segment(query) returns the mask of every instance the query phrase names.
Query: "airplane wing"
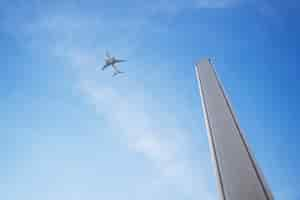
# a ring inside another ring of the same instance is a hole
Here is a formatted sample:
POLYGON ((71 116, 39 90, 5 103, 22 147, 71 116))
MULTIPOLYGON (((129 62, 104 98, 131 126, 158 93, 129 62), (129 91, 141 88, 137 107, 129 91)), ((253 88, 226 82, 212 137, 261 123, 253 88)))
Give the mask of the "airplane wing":
POLYGON ((113 68, 115 72, 119 73, 120 72, 115 64, 112 64, 112 68, 113 68))
POLYGON ((116 63, 125 62, 127 60, 117 59, 115 61, 116 63))
POLYGON ((106 69, 109 65, 110 64, 105 64, 102 68, 102 70, 106 69))

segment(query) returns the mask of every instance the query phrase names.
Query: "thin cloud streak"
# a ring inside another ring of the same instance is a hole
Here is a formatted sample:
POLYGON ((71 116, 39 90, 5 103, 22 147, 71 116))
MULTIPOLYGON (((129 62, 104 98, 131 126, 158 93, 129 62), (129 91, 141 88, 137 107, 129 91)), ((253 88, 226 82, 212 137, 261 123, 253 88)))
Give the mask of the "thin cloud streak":
MULTIPOLYGON (((152 163, 153 167, 155 167, 164 178, 169 180, 168 182, 181 189, 184 194, 190 197, 205 197, 205 199, 211 199, 213 195, 208 192, 204 183, 206 178, 193 174, 193 164, 188 158, 189 151, 187 137, 188 133, 178 127, 167 119, 161 117, 159 112, 152 115, 143 109, 144 105, 137 101, 132 100, 140 97, 127 99, 127 98, 119 94, 117 90, 110 87, 101 87, 92 81, 84 80, 81 83, 81 90, 83 94, 100 114, 104 115, 113 131, 118 132, 121 140, 125 140, 129 149, 134 152, 143 155, 145 159, 152 163), (167 123, 166 128, 157 127, 155 124, 154 119, 163 121, 167 123), (193 181, 193 176, 197 177, 197 181, 193 181)), ((136 95, 141 95, 137 90, 136 95)))
POLYGON ((231 8, 237 6, 244 1, 242 0, 196 0, 195 3, 195 7, 198 8, 231 8))

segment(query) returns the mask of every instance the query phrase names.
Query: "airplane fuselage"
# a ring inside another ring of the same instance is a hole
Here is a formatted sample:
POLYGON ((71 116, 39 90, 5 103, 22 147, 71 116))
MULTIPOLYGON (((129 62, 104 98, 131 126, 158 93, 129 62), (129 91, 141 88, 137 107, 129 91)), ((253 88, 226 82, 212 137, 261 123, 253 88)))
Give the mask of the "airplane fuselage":
POLYGON ((112 66, 112 67, 115 72, 114 74, 122 73, 123 72, 119 71, 115 65, 117 63, 123 62, 126 60, 117 59, 114 57, 107 57, 109 58, 105 59, 105 64, 102 68, 102 70, 106 69, 107 67, 112 66))
POLYGON ((124 62, 124 60, 119 60, 114 57, 112 57, 105 60, 105 65, 109 65, 107 66, 112 65, 113 65, 120 62, 124 62))

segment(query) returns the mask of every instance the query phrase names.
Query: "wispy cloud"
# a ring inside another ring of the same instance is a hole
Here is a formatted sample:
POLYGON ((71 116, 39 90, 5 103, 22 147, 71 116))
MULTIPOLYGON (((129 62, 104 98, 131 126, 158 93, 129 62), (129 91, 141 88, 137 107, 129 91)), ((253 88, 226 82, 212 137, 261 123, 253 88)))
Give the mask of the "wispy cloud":
POLYGON ((196 8, 230 8, 239 5, 244 0, 196 0, 195 3, 196 8))
POLYGON ((174 165, 173 168, 178 168, 180 162, 184 161, 185 155, 184 156, 186 142, 184 142, 184 135, 186 135, 185 131, 177 127, 176 124, 170 124, 169 119, 161 119, 158 113, 151 117, 144 108, 147 106, 137 100, 141 98, 135 95, 142 95, 142 93, 137 91, 131 94, 130 101, 129 101, 128 97, 120 95, 117 90, 111 87, 106 87, 100 86, 96 83, 89 80, 82 80, 80 88, 81 88, 82 92, 95 107, 96 111, 103 114, 107 119, 112 128, 116 128, 127 142, 128 148, 138 153, 142 153, 146 158, 150 160, 165 174, 170 174, 167 169, 168 167, 174 165), (164 120, 164 125, 169 128, 155 127, 154 119, 155 117, 161 120, 164 120))
POLYGON ((210 9, 217 8, 222 9, 231 8, 237 6, 245 1, 246 0, 195 0, 181 1, 159 0, 152 0, 154 1, 142 2, 137 8, 144 10, 143 14, 162 14, 175 15, 187 10, 194 9, 210 9))
MULTIPOLYGON (((133 152, 140 154, 153 165, 165 179, 170 179, 169 182, 177 186, 186 195, 192 197, 205 197, 205 199, 211 199, 213 195, 208 191, 203 181, 206 179, 205 175, 194 174, 192 163, 188 158, 189 150, 188 145, 190 144, 187 137, 189 134, 183 129, 177 126, 175 122, 167 118, 164 118, 161 113, 152 113, 148 110, 145 110, 147 104, 155 104, 155 102, 146 101, 141 103, 138 99, 142 99, 138 96, 143 95, 140 91, 136 91, 128 97, 121 95, 118 90, 109 86, 105 87, 101 86, 90 80, 82 80, 80 87, 83 94, 94 107, 96 111, 104 115, 111 128, 119 134, 121 140, 126 141, 128 148, 133 152), (157 125, 156 120, 163 121, 163 127, 157 125), (197 177, 197 182, 193 181, 193 176, 197 177)), ((150 98, 146 96, 141 98, 145 99, 150 98)))

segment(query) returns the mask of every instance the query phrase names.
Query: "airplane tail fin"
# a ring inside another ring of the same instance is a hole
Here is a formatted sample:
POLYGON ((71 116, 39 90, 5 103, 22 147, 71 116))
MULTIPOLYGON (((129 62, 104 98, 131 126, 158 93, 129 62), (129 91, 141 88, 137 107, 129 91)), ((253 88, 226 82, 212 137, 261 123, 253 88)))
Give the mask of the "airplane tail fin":
POLYGON ((126 72, 118 71, 116 72, 114 72, 112 76, 114 77, 115 76, 119 74, 125 73, 126 72))
POLYGON ((106 58, 109 58, 107 59, 111 58, 110 53, 106 50, 105 54, 106 58))

